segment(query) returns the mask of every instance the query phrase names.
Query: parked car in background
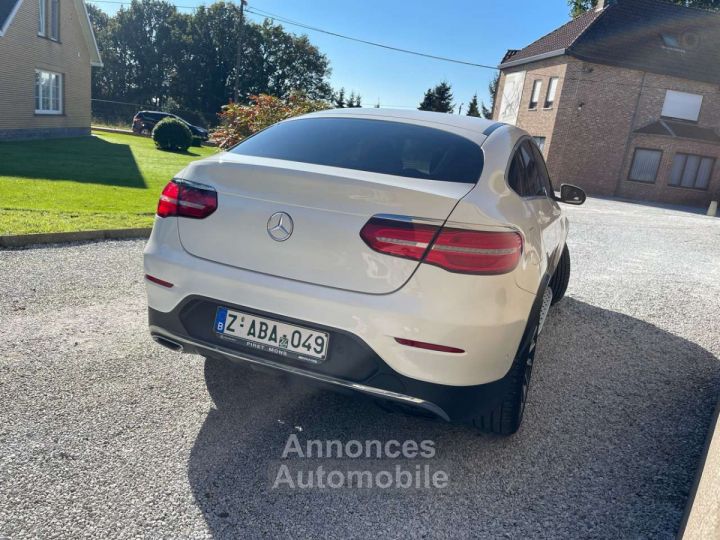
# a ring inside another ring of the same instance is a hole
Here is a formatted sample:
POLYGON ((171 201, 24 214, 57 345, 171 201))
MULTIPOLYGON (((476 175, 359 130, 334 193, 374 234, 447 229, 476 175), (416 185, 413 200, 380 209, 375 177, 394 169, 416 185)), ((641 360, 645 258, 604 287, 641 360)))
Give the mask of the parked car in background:
POLYGON ((149 134, 158 122, 165 118, 172 117, 186 124, 194 137, 198 137, 204 141, 208 141, 209 135, 208 130, 190 123, 178 116, 170 113, 155 111, 140 111, 134 116, 132 126, 133 132, 140 134, 146 133, 149 134))
POLYGON ((372 396, 381 401, 421 408, 447 420, 468 422, 485 431, 510 435, 520 426, 535 354, 535 344, 550 306, 564 296, 570 273, 567 220, 557 201, 581 205, 586 195, 578 188, 565 184, 556 196, 541 153, 529 134, 513 126, 472 117, 426 112, 352 108, 325 111, 283 121, 241 142, 230 150, 191 164, 164 188, 144 258, 151 334, 158 343, 176 350, 268 368, 372 396))

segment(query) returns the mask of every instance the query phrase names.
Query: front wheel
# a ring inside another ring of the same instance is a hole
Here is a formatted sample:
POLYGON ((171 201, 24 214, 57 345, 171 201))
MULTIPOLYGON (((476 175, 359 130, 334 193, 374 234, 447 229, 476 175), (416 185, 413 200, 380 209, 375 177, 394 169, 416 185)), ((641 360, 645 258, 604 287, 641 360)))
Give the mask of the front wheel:
POLYGON ((553 294, 552 301, 553 305, 559 301, 564 297, 569 282, 570 274, 570 258, 568 246, 565 245, 559 262, 549 284, 553 294))

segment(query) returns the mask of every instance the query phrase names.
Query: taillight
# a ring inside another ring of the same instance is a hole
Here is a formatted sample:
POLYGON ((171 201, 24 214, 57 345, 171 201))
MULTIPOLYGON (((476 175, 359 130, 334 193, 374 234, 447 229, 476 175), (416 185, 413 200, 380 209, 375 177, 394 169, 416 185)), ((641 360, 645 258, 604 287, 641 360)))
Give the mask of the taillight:
POLYGON ((159 200, 157 211, 157 216, 166 217, 174 216, 201 219, 208 217, 217 209, 217 192, 211 187, 182 180, 174 179, 165 186, 159 200))
POLYGON ((390 255, 421 261, 440 267, 450 272, 487 275, 503 274, 512 271, 518 264, 522 252, 523 242, 519 233, 508 231, 482 231, 466 229, 449 228, 373 217, 362 229, 360 235, 369 247, 376 251, 390 255))
POLYGON ((379 218, 372 218, 361 230, 360 235, 369 247, 379 252, 394 256, 416 260, 421 260, 438 231, 438 227, 434 226, 379 218))

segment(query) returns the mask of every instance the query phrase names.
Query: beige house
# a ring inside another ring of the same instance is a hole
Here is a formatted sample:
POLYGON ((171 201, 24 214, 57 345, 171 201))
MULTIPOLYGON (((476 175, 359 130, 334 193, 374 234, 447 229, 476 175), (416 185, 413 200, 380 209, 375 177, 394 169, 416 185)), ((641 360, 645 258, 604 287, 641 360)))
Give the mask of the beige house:
POLYGON ((579 185, 591 194, 707 207, 710 201, 720 199, 720 14, 654 0, 599 0, 597 9, 587 12, 522 49, 508 51, 500 66, 501 73, 494 113, 495 119, 517 125, 530 133, 542 149, 555 183, 565 182, 579 185))
POLYGON ((91 111, 91 67, 102 65, 96 42, 83 0, 0 0, 0 139, 79 136, 89 134, 91 111))

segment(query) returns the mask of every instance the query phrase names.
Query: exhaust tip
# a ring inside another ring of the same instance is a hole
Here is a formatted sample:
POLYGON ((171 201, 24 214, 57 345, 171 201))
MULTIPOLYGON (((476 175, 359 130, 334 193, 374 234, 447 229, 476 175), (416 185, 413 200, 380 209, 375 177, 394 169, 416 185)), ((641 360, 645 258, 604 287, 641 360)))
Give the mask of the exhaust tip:
POLYGON ((150 337, 157 343, 175 352, 183 352, 183 345, 166 337, 154 334, 150 337))

